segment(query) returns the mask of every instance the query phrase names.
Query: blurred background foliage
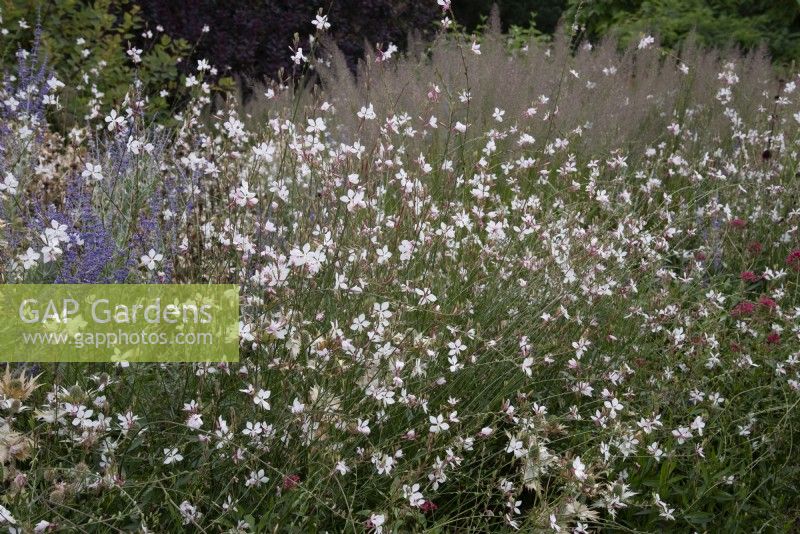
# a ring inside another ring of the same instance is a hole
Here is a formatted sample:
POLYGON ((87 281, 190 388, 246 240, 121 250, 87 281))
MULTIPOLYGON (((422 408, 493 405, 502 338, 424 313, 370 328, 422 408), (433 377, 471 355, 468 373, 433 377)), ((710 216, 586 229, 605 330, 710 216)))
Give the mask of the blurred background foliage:
POLYGON ((567 0, 498 0, 454 0, 452 6, 457 22, 470 32, 474 31, 479 27, 489 14, 494 4, 498 6, 503 30, 507 31, 512 27, 528 28, 533 26, 544 34, 551 34, 555 32, 561 18, 568 6, 567 0))
MULTIPOLYGON (((326 13, 331 24, 330 34, 353 69, 368 46, 395 44, 402 49, 411 33, 430 39, 436 32, 443 12, 434 0, 0 0, 3 33, 0 37, 0 48, 5 66, 12 65, 20 48, 31 48, 37 24, 41 26, 41 46, 66 86, 62 103, 64 124, 80 122, 87 103, 120 102, 129 90, 130 80, 137 77, 141 94, 165 112, 178 109, 186 94, 185 77, 196 70, 197 61, 204 58, 217 69, 206 80, 214 81, 220 89, 231 88, 231 78, 239 78, 245 88, 248 82, 288 77, 295 73, 290 50, 301 46, 307 53, 315 30, 311 22, 318 12, 326 13), (141 51, 141 61, 135 64, 128 52, 132 47, 141 51)), ((469 37, 484 30, 490 12, 495 2, 510 46, 522 46, 531 38, 546 40, 562 26, 592 41, 608 36, 619 39, 622 46, 638 41, 645 32, 659 35, 662 46, 675 47, 693 31, 701 44, 711 47, 739 46, 743 49, 766 48, 776 63, 789 68, 800 56, 800 0, 496 0, 453 0, 450 16, 455 19, 455 29, 469 37)))
POLYGON ((564 13, 565 20, 578 22, 584 26, 589 40, 608 35, 619 38, 622 44, 639 39, 643 32, 657 33, 663 46, 674 47, 693 31, 701 44, 711 47, 725 47, 733 45, 748 50, 764 45, 774 60, 787 65, 800 59, 800 2, 796 0, 614 0, 588 1, 570 0, 568 8, 564 13))
POLYGON ((7 70, 18 61, 17 55, 21 49, 29 50, 35 46, 39 48, 38 56, 52 68, 65 86, 61 92, 61 112, 57 118, 66 128, 77 122, 83 122, 86 111, 103 101, 121 102, 130 89, 132 79, 138 79, 140 93, 146 97, 155 110, 166 110, 170 102, 161 91, 167 91, 174 98, 179 89, 179 68, 181 60, 190 53, 191 47, 185 40, 174 39, 165 33, 151 30, 138 5, 128 0, 51 0, 43 1, 21 0, 2 0, 3 29, 0 44, 3 66, 7 70), (140 61, 135 63, 127 51, 132 47, 140 50, 140 61))

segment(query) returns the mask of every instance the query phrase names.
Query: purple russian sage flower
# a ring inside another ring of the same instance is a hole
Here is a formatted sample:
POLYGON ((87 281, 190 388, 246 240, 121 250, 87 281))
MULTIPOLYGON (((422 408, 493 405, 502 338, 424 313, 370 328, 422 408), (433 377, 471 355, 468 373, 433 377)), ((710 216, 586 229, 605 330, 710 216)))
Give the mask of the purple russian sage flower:
MULTIPOLYGON (((18 250, 24 239, 24 234, 16 229, 16 225, 8 224, 0 228, 0 241, 5 241, 7 245, 0 250, 0 268, 9 268, 14 255, 14 251, 18 250)), ((0 221, 8 221, 9 218, 4 205, 0 202, 0 221)))
POLYGON ((154 279, 151 283, 169 283, 172 279, 174 274, 169 250, 165 249, 165 241, 163 232, 158 220, 160 210, 161 200, 156 192, 149 198, 149 211, 141 213, 136 230, 128 243, 128 248, 133 252, 134 268, 138 265, 134 259, 146 254, 148 250, 153 249, 163 254, 164 258, 162 271, 164 275, 158 279, 154 279))
POLYGON ((3 91, 8 97, 20 97, 12 99, 6 98, 0 100, 0 117, 5 120, 0 121, 0 151, 3 151, 10 139, 11 130, 8 121, 18 119, 24 115, 30 117, 32 124, 39 125, 36 137, 37 142, 42 142, 42 127, 46 124, 45 109, 45 99, 52 89, 47 82, 53 73, 47 63, 47 58, 41 47, 42 28, 37 25, 31 50, 27 53, 20 49, 17 53, 17 67, 15 75, 11 76, 8 72, 4 72, 3 91))
POLYGON ((55 220, 68 227, 69 243, 65 248, 61 263, 61 269, 55 281, 57 283, 88 283, 97 282, 99 277, 96 267, 84 270, 84 258, 86 254, 93 255, 93 248, 97 246, 97 239, 90 231, 85 229, 84 225, 93 226, 93 217, 87 195, 83 190, 82 180, 75 178, 68 182, 63 211, 58 211, 51 206, 47 214, 48 220, 55 220))
POLYGON ((38 24, 35 29, 32 49, 27 55, 21 50, 17 52, 18 62, 18 73, 17 88, 24 89, 28 97, 24 104, 24 110, 28 115, 36 117, 43 122, 45 118, 45 111, 44 98, 49 92, 47 81, 52 72, 47 63, 47 56, 42 54, 41 41, 42 29, 38 24), (31 88, 37 89, 33 92, 31 88))
POLYGON ((63 208, 59 209, 52 205, 48 206, 46 210, 37 209, 37 215, 30 221, 29 228, 39 233, 54 221, 66 226, 69 241, 63 249, 63 254, 60 260, 60 269, 55 279, 55 283, 108 283, 122 279, 119 270, 124 269, 127 276, 130 272, 127 265, 130 254, 129 250, 118 246, 112 235, 105 226, 101 217, 93 205, 90 192, 85 185, 82 178, 75 176, 68 182, 63 208))

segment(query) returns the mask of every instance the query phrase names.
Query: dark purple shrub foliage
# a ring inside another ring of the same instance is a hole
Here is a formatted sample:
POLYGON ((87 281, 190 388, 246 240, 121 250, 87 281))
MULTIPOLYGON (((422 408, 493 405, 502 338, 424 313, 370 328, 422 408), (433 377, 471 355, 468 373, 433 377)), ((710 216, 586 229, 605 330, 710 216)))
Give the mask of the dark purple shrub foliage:
POLYGON ((212 0, 136 0, 152 27, 160 23, 168 34, 199 44, 195 51, 195 58, 206 58, 224 74, 228 73, 258 80, 275 76, 282 67, 288 75, 292 70, 289 47, 293 45, 293 34, 299 33, 302 45, 307 51, 307 36, 316 32, 311 23, 319 9, 326 13, 331 24, 331 34, 353 68, 364 51, 365 41, 372 45, 394 43, 402 47, 410 32, 430 33, 440 12, 435 0, 330 0, 326 1, 292 0, 234 0, 223 2, 212 0), (202 34, 203 25, 209 25, 210 33, 202 34))

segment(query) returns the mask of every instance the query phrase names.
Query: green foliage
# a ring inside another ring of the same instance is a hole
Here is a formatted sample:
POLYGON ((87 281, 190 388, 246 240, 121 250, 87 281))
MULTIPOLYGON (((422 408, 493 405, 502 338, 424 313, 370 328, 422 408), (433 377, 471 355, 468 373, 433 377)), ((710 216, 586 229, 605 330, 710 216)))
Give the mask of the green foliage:
POLYGON ((120 103, 131 90, 130 81, 135 78, 141 81, 138 90, 149 99, 153 112, 160 113, 168 109, 170 98, 179 98, 181 89, 178 66, 181 60, 191 49, 187 41, 171 39, 168 35, 146 28, 140 13, 140 8, 128 1, 100 0, 90 1, 74 0, 55 0, 32 2, 25 0, 5 0, 2 10, 3 25, 6 30, 0 49, 3 65, 14 64, 18 49, 29 49, 34 40, 37 24, 41 29, 41 47, 48 63, 66 86, 61 97, 61 113, 54 117, 61 127, 67 128, 86 120, 85 110, 107 103, 120 103), (127 52, 132 48, 140 49, 141 62, 137 62, 127 52))
POLYGON ((514 24, 509 26, 507 33, 507 42, 512 50, 521 49, 533 41, 540 42, 546 42, 550 40, 550 35, 545 33, 538 28, 536 24, 536 13, 531 13, 528 25, 518 25, 514 24))
POLYGON ((747 49, 754 49, 765 43, 773 58, 780 63, 787 63, 800 58, 800 4, 794 0, 616 0, 602 1, 570 0, 566 16, 568 20, 576 19, 585 26, 588 37, 594 39, 607 35, 619 38, 624 45, 639 39, 643 33, 657 33, 665 46, 672 47, 677 45, 690 33, 695 32, 701 44, 714 47, 734 45, 747 49))
POLYGON ((701 45, 712 47, 723 47, 734 45, 749 50, 765 45, 776 62, 786 64, 800 57, 800 3, 794 0, 575 0, 552 2, 533 0, 467 0, 452 2, 457 22, 469 32, 487 28, 485 22, 493 4, 497 5, 504 30, 514 42, 526 41, 530 35, 517 39, 522 33, 533 32, 536 37, 553 34, 559 21, 570 24, 575 20, 584 26, 587 37, 596 40, 607 35, 620 39, 622 46, 636 41, 645 33, 658 34, 664 46, 673 47, 679 45, 690 33, 695 32, 701 45))
POLYGON ((483 41, 485 36, 494 33, 502 36, 508 51, 518 51, 526 49, 532 43, 546 43, 551 41, 553 35, 543 32, 536 24, 537 13, 530 13, 528 24, 510 24, 501 35, 502 29, 499 11, 494 11, 488 16, 481 15, 479 23, 474 27, 474 32, 470 32, 468 27, 454 22, 450 29, 450 33, 468 41, 471 40, 479 43, 483 41))
POLYGON ((524 29, 535 27, 545 33, 553 33, 566 6, 566 0, 455 0, 452 5, 457 21, 471 31, 475 30, 489 14, 493 4, 497 4, 504 30, 512 32, 513 28, 524 29))

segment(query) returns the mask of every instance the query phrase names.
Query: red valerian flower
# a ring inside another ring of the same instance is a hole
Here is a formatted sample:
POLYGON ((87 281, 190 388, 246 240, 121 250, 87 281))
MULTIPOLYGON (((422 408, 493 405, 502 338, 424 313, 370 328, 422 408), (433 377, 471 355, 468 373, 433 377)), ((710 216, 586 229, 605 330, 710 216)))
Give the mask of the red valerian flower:
POLYGON ((746 225, 746 221, 740 218, 735 218, 730 221, 731 228, 732 227, 738 229, 743 229, 746 225))
POLYGON ((755 310, 755 303, 748 301, 743 301, 738 304, 732 309, 731 314, 732 316, 751 315, 755 310))
POLYGON ((754 283, 760 280, 761 278, 760 276, 751 271, 743 271, 740 275, 741 280, 746 281, 744 282, 754 283))
POLYGON ((796 271, 800 271, 800 249, 795 249, 789 253, 786 259, 786 264, 794 270, 796 271))
POLYGON ((751 254, 756 255, 760 254, 763 250, 763 246, 760 242, 756 241, 752 241, 748 246, 748 250, 751 254))
POLYGON ((776 301, 771 298, 764 296, 763 296, 759 298, 759 304, 764 307, 770 310, 776 309, 777 305, 776 301))
POLYGON ((768 344, 776 344, 774 345, 780 344, 781 340, 780 335, 779 333, 775 331, 771 331, 768 335, 766 340, 768 344))
POLYGON ((300 482, 300 475, 294 474, 284 478, 283 483, 283 490, 290 490, 296 487, 300 482))
POLYGON ((426 513, 434 511, 439 508, 438 507, 435 503, 429 500, 425 500, 420 507, 421 510, 426 513))

